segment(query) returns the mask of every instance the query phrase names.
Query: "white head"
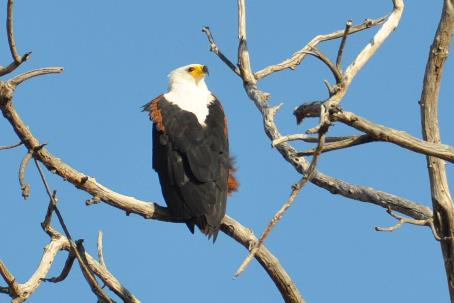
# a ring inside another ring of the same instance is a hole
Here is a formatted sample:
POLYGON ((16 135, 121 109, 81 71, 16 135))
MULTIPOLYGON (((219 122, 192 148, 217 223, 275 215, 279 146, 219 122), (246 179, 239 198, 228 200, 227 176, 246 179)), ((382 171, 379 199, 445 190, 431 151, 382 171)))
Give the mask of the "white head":
POLYGON ((169 73, 169 91, 176 89, 180 86, 190 87, 193 86, 197 87, 201 89, 208 89, 204 80, 205 76, 208 75, 208 69, 206 65, 196 64, 190 64, 176 69, 169 73))
POLYGON ((163 95, 168 101, 179 106, 183 110, 189 111, 195 114, 200 124, 205 126, 205 120, 208 113, 208 106, 215 99, 208 89, 204 79, 207 74, 208 76, 208 70, 207 66, 199 64, 191 64, 173 70, 169 75, 169 92, 163 95))

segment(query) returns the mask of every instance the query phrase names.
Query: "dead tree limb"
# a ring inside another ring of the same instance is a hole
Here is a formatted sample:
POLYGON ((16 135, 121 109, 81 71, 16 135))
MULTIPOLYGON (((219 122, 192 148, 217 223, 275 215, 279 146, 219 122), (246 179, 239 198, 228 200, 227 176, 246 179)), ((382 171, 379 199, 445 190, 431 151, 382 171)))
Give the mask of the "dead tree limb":
MULTIPOLYGON (((365 133, 376 140, 386 142, 392 143, 409 150, 426 155, 435 157, 454 163, 454 147, 439 142, 432 142, 419 139, 412 136, 405 132, 374 123, 356 114, 339 109, 331 113, 331 119, 341 122, 365 133)), ((324 105, 320 102, 317 104, 313 102, 308 104, 304 104, 300 106, 295 110, 295 114, 297 121, 301 121, 304 117, 318 117, 320 114, 320 109, 324 105)))
MULTIPOLYGON (((448 55, 448 51, 452 41, 452 36, 454 32, 454 0, 445 0, 443 7, 440 21, 432 44, 430 50, 426 67, 420 103, 421 118, 423 138, 428 142, 438 144, 441 142, 441 137, 438 122, 438 101, 442 75, 444 64, 448 55)), ((451 301, 454 301, 454 208, 452 199, 449 188, 444 161, 438 158, 431 156, 427 156, 427 163, 434 215, 434 224, 438 234, 441 239, 441 244, 451 301)))
POLYGON ((11 149, 15 148, 23 144, 21 143, 23 142, 21 142, 11 145, 4 146, 0 146, 0 150, 4 150, 11 149))

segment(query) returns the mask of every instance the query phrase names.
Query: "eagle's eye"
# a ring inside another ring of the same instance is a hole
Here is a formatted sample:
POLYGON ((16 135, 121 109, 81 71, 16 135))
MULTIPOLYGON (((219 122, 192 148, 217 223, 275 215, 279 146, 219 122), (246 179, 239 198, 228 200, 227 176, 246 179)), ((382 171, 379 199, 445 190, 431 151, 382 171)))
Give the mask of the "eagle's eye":
POLYGON ((192 72, 196 69, 194 67, 190 67, 186 70, 190 73, 192 72))

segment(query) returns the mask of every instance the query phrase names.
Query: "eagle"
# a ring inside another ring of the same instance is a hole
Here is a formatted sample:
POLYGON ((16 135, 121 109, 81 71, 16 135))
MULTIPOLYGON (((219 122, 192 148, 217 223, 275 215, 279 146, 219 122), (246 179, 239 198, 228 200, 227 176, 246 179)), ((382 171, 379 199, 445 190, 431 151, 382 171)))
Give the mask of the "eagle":
POLYGON ((149 117, 153 124, 153 149, 152 164, 153 168, 158 174, 163 196, 171 214, 184 219, 190 231, 194 234, 194 227, 198 226, 202 233, 215 241, 223 218, 225 214, 227 197, 234 191, 238 190, 238 183, 234 175, 235 169, 229 153, 227 122, 221 103, 208 89, 204 79, 208 72, 207 66, 200 64, 190 64, 176 69, 170 72, 169 79, 168 92, 160 95, 145 105, 142 110, 149 112, 149 117))

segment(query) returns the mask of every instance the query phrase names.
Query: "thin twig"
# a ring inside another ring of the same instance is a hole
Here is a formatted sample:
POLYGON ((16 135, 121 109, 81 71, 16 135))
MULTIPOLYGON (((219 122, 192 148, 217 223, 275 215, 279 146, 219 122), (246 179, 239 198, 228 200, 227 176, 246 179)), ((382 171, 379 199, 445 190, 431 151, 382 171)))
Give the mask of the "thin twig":
POLYGON ((52 238, 57 236, 54 229, 52 228, 51 224, 52 216, 54 209, 54 202, 56 203, 58 202, 56 194, 56 193, 55 189, 52 194, 53 199, 50 199, 47 211, 44 220, 41 224, 42 229, 52 238))
POLYGON ((335 64, 326 56, 318 49, 314 47, 313 47, 307 52, 306 53, 314 56, 319 59, 324 63, 325 63, 332 73, 336 81, 336 83, 341 83, 343 78, 343 76, 341 72, 335 64))
MULTIPOLYGON (((294 134, 282 136, 272 141, 272 147, 275 147, 280 144, 290 141, 297 141, 299 140, 310 143, 318 143, 319 141, 318 137, 315 137, 304 134, 294 134)), ((322 153, 328 144, 329 143, 336 143, 343 144, 346 142, 353 141, 359 139, 365 139, 371 136, 366 135, 352 135, 350 136, 338 136, 326 137, 324 147, 322 153)), ((309 153, 313 155, 313 152, 309 153)))
MULTIPOLYGON (((323 146, 322 153, 352 147, 354 146, 378 141, 378 140, 374 138, 369 135, 362 135, 360 136, 355 136, 347 137, 341 140, 335 141, 331 143, 327 143, 323 146)), ((297 156, 302 156, 313 155, 315 151, 315 148, 314 148, 303 151, 297 153, 297 156)), ((327 142, 328 142, 328 137, 326 141, 327 142)))
POLYGON ((336 90, 329 82, 328 80, 324 79, 323 82, 329 93, 329 96, 331 96, 335 94, 336 90))
POLYGON ((21 162, 19 169, 19 181, 23 198, 26 199, 30 196, 30 186, 25 180, 25 173, 29 162, 33 155, 33 154, 30 150, 24 157, 21 162))
POLYGON ((399 221, 394 225, 389 227, 382 227, 376 226, 375 229, 377 231, 381 231, 392 232, 400 228, 405 223, 422 226, 430 226, 430 222, 433 222, 432 218, 428 219, 418 220, 410 218, 407 218, 394 213, 391 208, 387 208, 387 213, 397 220, 399 221))
POLYGON ((5 146, 0 146, 0 150, 4 150, 11 149, 15 148, 23 144, 24 143, 20 142, 18 143, 13 145, 5 146))
POLYGON ((202 32, 204 32, 205 33, 210 44, 210 51, 216 54, 233 72, 239 76, 240 76, 240 72, 238 67, 229 60, 219 49, 216 43, 215 42, 211 32, 208 26, 206 26, 202 28, 202 32))
MULTIPOLYGON (((294 135, 289 135, 283 136, 279 138, 272 141, 272 147, 276 147, 276 146, 285 142, 298 140, 302 140, 307 142, 307 140, 314 139, 316 139, 305 134, 292 134, 294 135)), ((318 140, 317 141, 318 143, 318 140)))
POLYGON ((102 267, 106 268, 106 266, 103 254, 103 234, 102 230, 99 230, 98 234, 97 245, 98 257, 98 261, 102 267))
POLYGON ((341 64, 342 63, 343 51, 345 47, 346 41, 349 34, 349 31, 352 25, 352 20, 348 20, 346 24, 344 32, 339 48, 336 61, 336 66, 338 70, 341 70, 342 69, 341 64))
POLYGON ((293 203, 298 194, 304 186, 312 177, 319 159, 324 142, 325 138, 325 132, 319 134, 319 142, 317 146, 316 151, 307 172, 301 179, 301 180, 292 187, 292 191, 288 199, 281 208, 273 217, 266 227, 259 239, 254 245, 248 256, 245 259, 239 267, 234 276, 237 277, 243 272, 255 256, 255 255, 273 228, 280 220, 293 203))

